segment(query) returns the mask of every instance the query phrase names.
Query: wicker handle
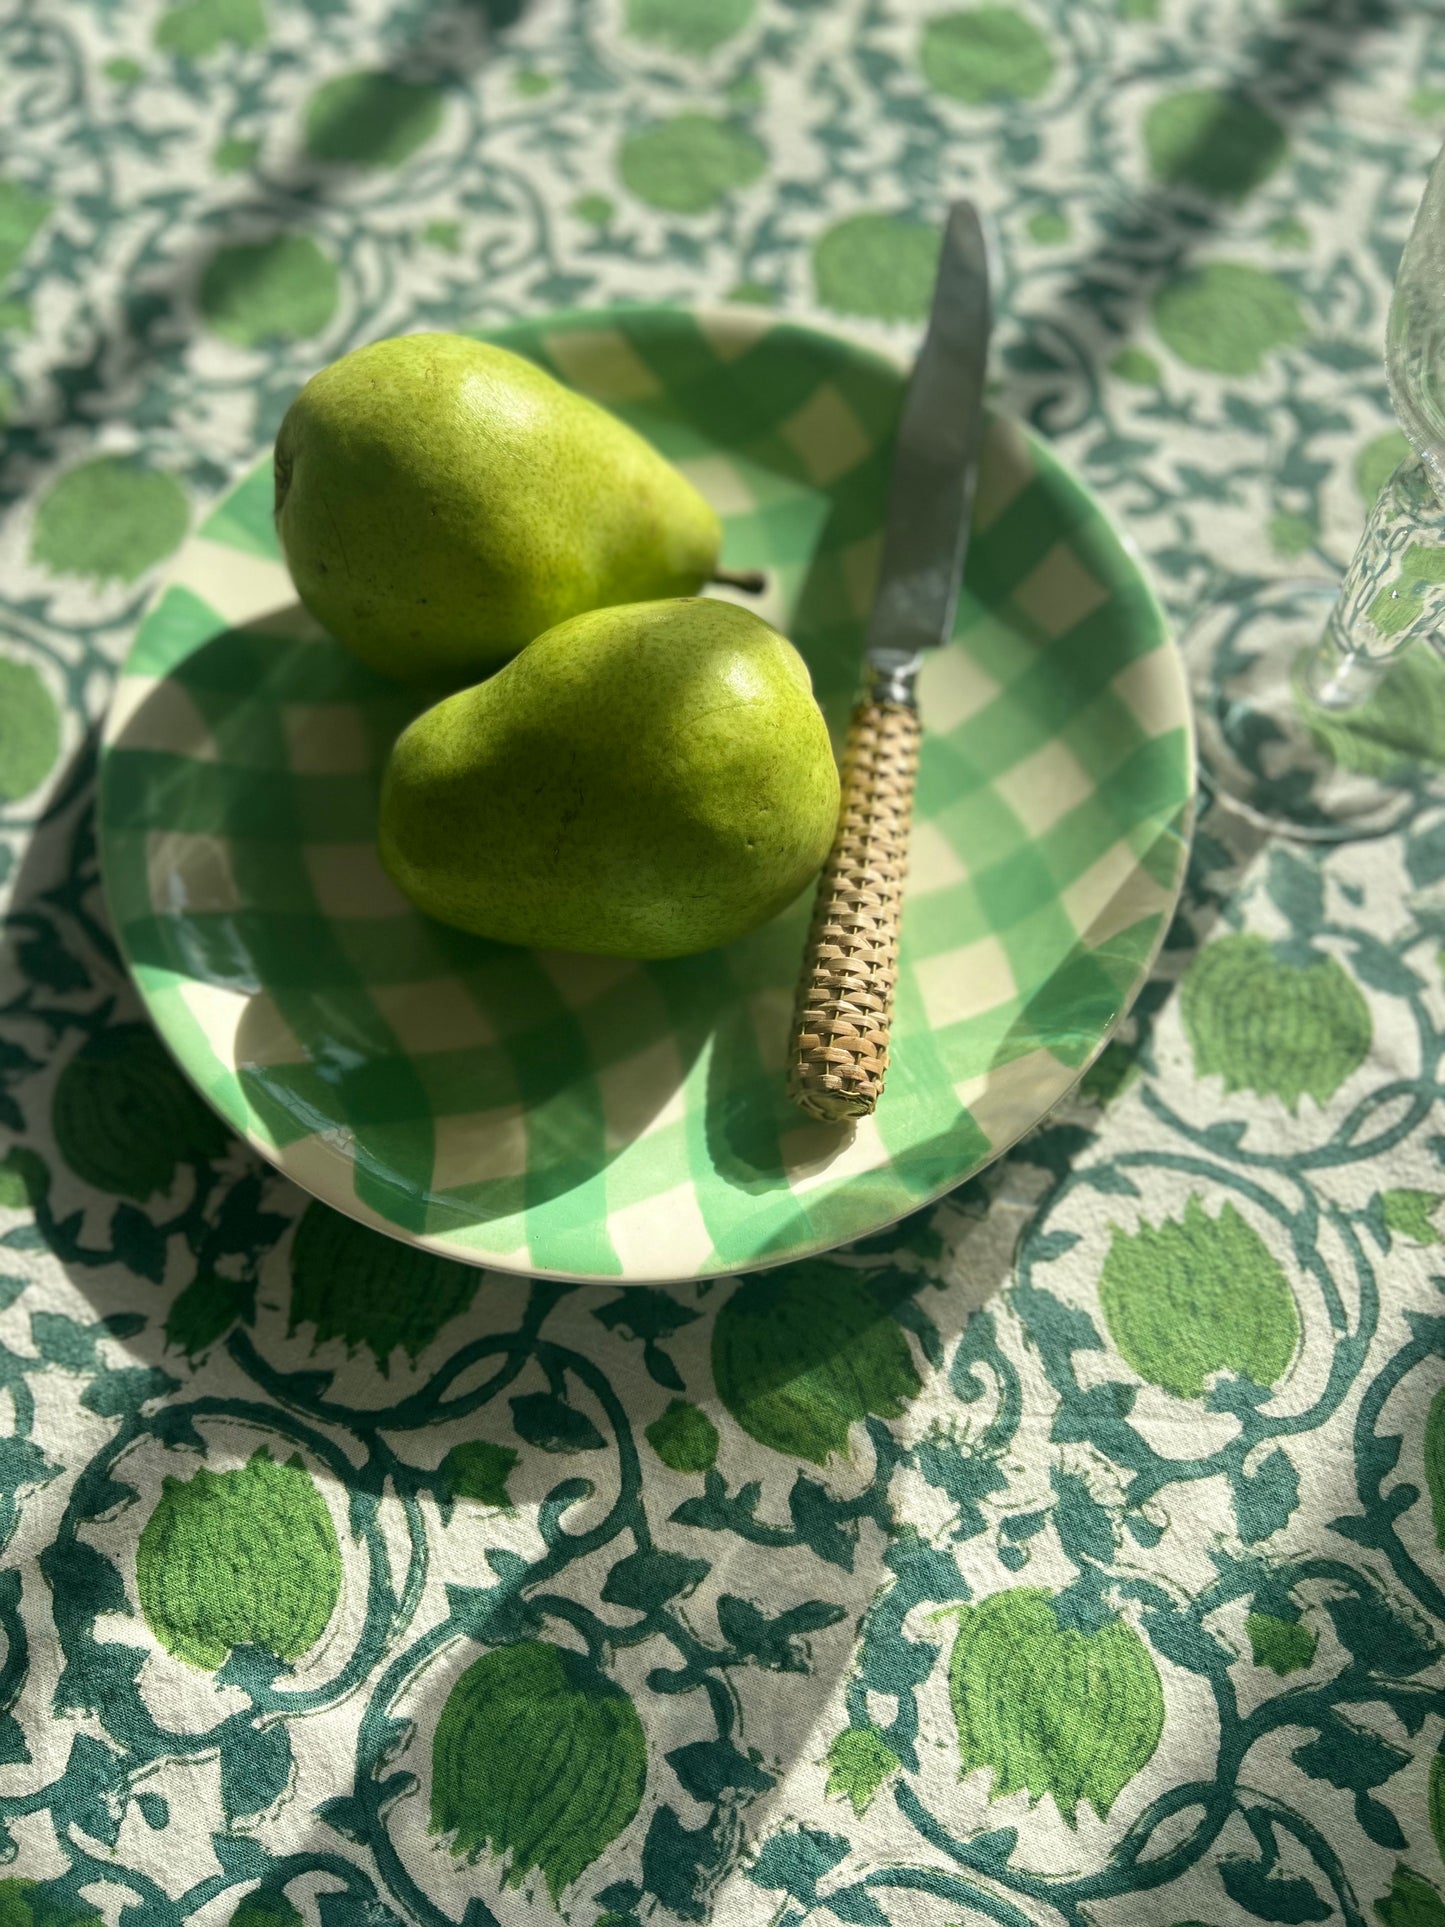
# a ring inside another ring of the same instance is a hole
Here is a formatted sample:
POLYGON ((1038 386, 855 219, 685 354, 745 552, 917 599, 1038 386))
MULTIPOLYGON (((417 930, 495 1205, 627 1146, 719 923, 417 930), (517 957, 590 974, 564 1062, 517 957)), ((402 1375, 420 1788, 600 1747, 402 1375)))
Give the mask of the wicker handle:
POLYGON ((878 1102, 887 1068, 902 902, 920 735, 918 713, 909 705, 869 700, 860 704, 851 718, 842 764, 842 801, 837 835, 822 872, 798 990, 789 1075, 789 1095, 806 1113, 833 1123, 872 1112, 878 1102))

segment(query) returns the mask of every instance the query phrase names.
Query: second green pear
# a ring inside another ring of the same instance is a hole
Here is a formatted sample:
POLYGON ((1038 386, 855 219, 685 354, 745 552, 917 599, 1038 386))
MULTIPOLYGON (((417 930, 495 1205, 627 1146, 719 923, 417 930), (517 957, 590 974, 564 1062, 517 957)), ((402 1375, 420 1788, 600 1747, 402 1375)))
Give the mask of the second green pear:
POLYGON ((603 609, 573 618, 540 637, 490 680, 435 704, 406 729, 392 749, 380 802, 379 849, 387 870, 420 910, 476 934, 524 946, 648 959, 676 957, 732 941, 786 907, 818 872, 836 829, 840 785, 829 738, 804 662, 790 643, 751 611, 706 597, 603 609))
POLYGON ((657 450, 612 414, 517 354, 463 335, 432 333, 386 339, 348 354, 306 383, 282 422, 275 448, 276 525, 298 595, 319 622, 373 669, 401 681, 440 683, 474 681, 560 621, 593 608, 696 592, 717 565, 719 520, 702 496, 657 450))

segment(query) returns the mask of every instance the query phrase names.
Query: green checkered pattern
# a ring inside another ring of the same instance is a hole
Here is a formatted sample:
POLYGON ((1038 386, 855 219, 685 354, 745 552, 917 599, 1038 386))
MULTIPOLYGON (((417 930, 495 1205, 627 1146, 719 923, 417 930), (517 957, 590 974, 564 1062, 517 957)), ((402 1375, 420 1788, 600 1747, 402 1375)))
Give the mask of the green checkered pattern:
MULTIPOLYGON (((269 462, 245 476, 192 540, 137 634, 109 721, 102 776, 102 853, 114 920, 133 973, 166 1042, 221 1115, 304 1185, 343 1210, 476 1263, 529 1272, 641 1282, 732 1271, 810 1254, 883 1226, 968 1176, 1046 1113, 1100 1047, 1145 976, 1181 879, 1193 776, 1187 698, 1162 617, 1132 560, 1084 490, 1020 429, 994 421, 981 474, 976 529, 955 640, 928 662, 921 687, 925 730, 890 1082, 878 1112, 846 1138, 797 1114, 785 1099, 783 1062, 808 902, 728 949, 661 965, 535 954, 477 941, 422 918, 392 888, 373 851, 378 781, 389 743, 415 707, 318 632, 295 603, 271 527, 269 462)), ((851 705, 879 554, 901 371, 848 343, 747 311, 620 310, 539 319, 497 337, 615 409, 689 472, 723 515, 726 563, 769 572, 764 611, 804 653, 836 739, 851 705)))

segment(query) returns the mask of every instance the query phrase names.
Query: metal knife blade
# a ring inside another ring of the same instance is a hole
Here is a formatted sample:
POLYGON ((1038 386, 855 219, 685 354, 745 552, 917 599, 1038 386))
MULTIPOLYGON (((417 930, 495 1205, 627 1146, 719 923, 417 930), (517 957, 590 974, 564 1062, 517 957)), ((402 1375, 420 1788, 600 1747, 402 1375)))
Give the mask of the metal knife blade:
POLYGON ((983 399, 991 321, 987 246, 977 212, 967 200, 950 207, 925 337, 910 379, 896 442, 879 585, 868 629, 864 678, 878 700, 911 702, 913 680, 922 652, 947 640, 951 634, 968 543, 984 418, 983 399))

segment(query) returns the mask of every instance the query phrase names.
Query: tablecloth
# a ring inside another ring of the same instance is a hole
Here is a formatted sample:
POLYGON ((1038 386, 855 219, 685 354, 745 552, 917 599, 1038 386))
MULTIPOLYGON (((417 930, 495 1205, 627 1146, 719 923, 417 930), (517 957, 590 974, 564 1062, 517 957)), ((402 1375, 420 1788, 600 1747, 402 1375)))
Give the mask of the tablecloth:
MULTIPOLYGON (((563 304, 744 298, 912 351, 948 197, 974 195, 1000 241, 996 401, 1050 436, 1140 546, 1175 617, 1244 576, 1337 572, 1398 453, 1382 372, 1383 319, 1400 248, 1445 119, 1445 31, 1439 6, 1390 0, 456 0, 11 0, 0 8, 0 492, 0 880, 9 903, 0 973, 0 1913, 3 1923, 668 1923, 1222 1927, 1253 1921, 1445 1924, 1445 1308, 1440 1295, 1445 814, 1428 799, 1387 839, 1319 848, 1266 841, 1217 806, 1202 814, 1185 900, 1137 1013, 1070 1102, 1012 1154, 936 1207, 834 1257, 711 1286, 619 1291, 501 1279, 406 1249, 314 1204, 225 1134, 144 1024, 107 929, 95 858, 94 733, 137 613, 189 526, 271 435, 301 379, 352 344, 405 328, 483 326, 563 304)), ((1420 662, 1395 685, 1422 746, 1445 743, 1445 685, 1420 662)))

